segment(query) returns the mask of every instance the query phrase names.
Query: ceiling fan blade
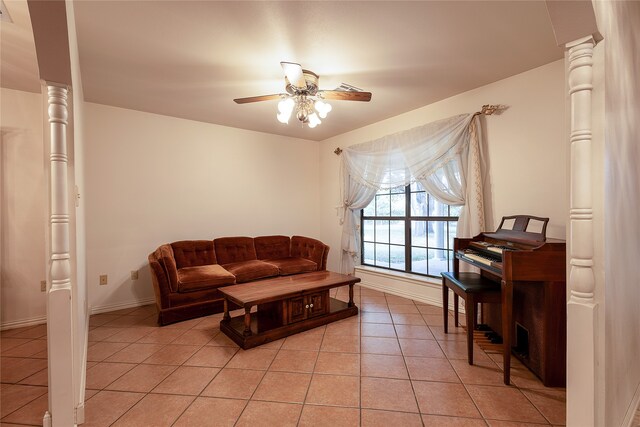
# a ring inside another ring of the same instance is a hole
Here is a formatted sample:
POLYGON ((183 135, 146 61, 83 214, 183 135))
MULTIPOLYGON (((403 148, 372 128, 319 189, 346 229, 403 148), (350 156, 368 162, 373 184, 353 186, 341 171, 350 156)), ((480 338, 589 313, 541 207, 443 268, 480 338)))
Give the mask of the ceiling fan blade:
POLYGON ((344 91, 338 91, 324 90, 319 92, 323 98, 327 99, 336 100, 358 101, 369 102, 372 96, 371 92, 344 91))
POLYGON ((300 64, 287 62, 282 62, 280 63, 287 78, 290 84, 299 89, 306 89, 307 85, 304 76, 303 71, 300 64))
POLYGON ((267 95, 250 97, 234 99, 234 100, 237 104, 241 104, 271 100, 278 99, 282 96, 279 94, 270 94, 272 95, 267 95))

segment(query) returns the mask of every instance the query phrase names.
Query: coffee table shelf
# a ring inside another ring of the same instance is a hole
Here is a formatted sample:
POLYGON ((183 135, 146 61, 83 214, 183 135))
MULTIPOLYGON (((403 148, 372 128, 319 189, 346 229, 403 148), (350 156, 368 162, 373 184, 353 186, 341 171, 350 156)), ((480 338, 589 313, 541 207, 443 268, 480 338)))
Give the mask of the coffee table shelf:
POLYGON ((262 319, 258 320, 258 312, 251 313, 251 335, 244 336, 245 324, 245 319, 244 315, 232 317, 228 323, 222 321, 220 325, 221 331, 231 338, 238 345, 245 350, 251 348, 301 332, 358 314, 358 308, 355 306, 349 308, 347 303, 330 297, 330 308, 329 313, 291 324, 278 326, 276 322, 269 322, 262 319))

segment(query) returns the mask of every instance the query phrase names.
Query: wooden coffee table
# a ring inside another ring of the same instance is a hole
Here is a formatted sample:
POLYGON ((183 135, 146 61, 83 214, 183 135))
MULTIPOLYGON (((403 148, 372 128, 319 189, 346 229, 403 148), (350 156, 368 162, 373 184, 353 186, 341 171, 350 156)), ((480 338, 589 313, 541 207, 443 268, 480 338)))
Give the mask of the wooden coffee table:
POLYGON ((357 315, 358 309, 353 302, 353 284, 360 282, 360 278, 327 271, 314 272, 280 277, 218 288, 224 298, 224 316, 220 323, 220 329, 243 349, 247 349, 338 320, 357 315), (349 301, 345 302, 329 297, 329 289, 349 285, 349 301), (229 314, 229 301, 244 308, 245 314, 232 318, 229 314), (257 306, 257 312, 251 313, 252 306, 257 306))

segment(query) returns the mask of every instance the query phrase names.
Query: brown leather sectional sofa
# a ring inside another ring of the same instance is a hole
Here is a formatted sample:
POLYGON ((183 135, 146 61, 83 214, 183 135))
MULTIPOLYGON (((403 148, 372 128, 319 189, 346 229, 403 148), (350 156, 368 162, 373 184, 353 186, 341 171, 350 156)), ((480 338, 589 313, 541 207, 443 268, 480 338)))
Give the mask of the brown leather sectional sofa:
POLYGON ((329 247, 316 239, 299 236, 263 236, 254 238, 248 237, 227 237, 210 240, 199 240, 181 241, 162 245, 148 256, 159 315, 158 320, 160 326, 196 317, 221 312, 223 308, 223 300, 218 290, 219 287, 278 276, 325 270, 329 247))

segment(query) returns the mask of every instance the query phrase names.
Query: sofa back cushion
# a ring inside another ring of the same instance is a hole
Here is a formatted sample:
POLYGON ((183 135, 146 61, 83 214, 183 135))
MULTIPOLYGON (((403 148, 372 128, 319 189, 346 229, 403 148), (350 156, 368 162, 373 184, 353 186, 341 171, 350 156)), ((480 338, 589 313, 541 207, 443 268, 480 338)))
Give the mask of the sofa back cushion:
POLYGON ((323 270, 326 265, 326 260, 323 264, 326 249, 329 248, 325 244, 318 240, 306 237, 298 236, 293 236, 291 239, 291 257, 297 257, 304 258, 315 262, 318 267, 318 270, 323 270))
POLYGON ((189 240, 187 241, 179 241, 171 244, 177 268, 179 269, 187 267, 192 267, 215 264, 217 263, 213 241, 209 240, 189 240))
POLYGON ((249 237, 227 237, 223 238, 218 238, 214 240, 215 253, 219 264, 226 264, 253 260, 257 259, 256 251, 254 245, 254 239, 249 237))
POLYGON ((254 244, 258 260, 271 259, 290 258, 290 249, 291 241, 290 237, 286 236, 274 235, 276 236, 263 236, 254 238, 254 244))

